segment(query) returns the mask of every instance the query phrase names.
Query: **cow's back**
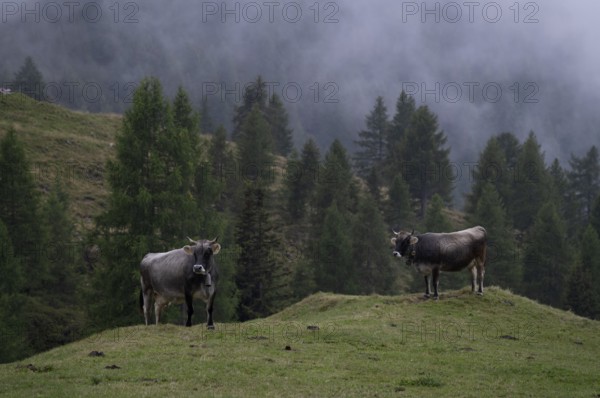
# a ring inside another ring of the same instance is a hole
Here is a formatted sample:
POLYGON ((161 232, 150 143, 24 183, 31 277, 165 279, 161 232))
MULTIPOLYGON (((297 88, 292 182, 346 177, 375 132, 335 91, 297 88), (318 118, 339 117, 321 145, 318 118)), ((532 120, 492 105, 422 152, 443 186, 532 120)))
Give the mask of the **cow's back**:
POLYGON ((157 293, 165 297, 176 298, 182 298, 184 295, 184 289, 186 278, 193 264, 193 258, 185 253, 183 249, 178 249, 163 253, 150 253, 144 256, 140 265, 140 271, 145 286, 152 289, 157 293))
POLYGON ((467 266, 472 262, 474 258, 485 258, 486 232, 483 227, 478 226, 464 230, 450 233, 427 233, 418 236, 419 240, 418 249, 418 257, 422 260, 442 265, 442 270, 452 271, 461 269, 467 266))

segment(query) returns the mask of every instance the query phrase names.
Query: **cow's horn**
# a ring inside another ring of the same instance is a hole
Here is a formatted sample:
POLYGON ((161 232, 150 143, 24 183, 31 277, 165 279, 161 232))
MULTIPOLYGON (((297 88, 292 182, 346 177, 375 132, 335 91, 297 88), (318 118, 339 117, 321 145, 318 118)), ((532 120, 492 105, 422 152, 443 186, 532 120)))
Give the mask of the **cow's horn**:
POLYGON ((392 230, 393 232, 396 236, 399 235, 399 232, 396 232, 393 228, 392 230))
POLYGON ((212 241, 211 239, 210 243, 216 243, 219 237, 218 235, 217 237, 215 237, 212 241))
POLYGON ((192 243, 196 244, 197 242, 189 237, 186 238, 192 243))

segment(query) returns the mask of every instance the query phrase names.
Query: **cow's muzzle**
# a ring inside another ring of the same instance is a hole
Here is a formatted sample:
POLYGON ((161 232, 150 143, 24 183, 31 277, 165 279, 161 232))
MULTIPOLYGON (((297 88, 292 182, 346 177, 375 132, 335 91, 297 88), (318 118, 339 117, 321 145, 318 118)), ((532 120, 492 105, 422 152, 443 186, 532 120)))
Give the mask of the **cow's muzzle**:
POLYGON ((402 257, 401 253, 397 251, 393 251, 394 258, 395 257, 402 257))
POLYGON ((206 271, 203 265, 199 264, 195 264, 193 267, 193 272, 196 274, 202 275, 206 275, 206 271))

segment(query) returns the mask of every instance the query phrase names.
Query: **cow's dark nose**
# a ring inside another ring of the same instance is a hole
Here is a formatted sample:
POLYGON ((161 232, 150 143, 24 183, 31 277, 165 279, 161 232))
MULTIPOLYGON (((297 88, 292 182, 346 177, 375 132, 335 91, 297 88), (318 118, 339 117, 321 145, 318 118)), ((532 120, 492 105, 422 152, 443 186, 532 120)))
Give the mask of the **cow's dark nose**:
POLYGON ((402 257, 401 253, 397 251, 394 251, 393 254, 395 257, 402 257))
POLYGON ((204 275, 206 274, 206 271, 202 264, 195 264, 193 267, 193 272, 197 274, 204 275))

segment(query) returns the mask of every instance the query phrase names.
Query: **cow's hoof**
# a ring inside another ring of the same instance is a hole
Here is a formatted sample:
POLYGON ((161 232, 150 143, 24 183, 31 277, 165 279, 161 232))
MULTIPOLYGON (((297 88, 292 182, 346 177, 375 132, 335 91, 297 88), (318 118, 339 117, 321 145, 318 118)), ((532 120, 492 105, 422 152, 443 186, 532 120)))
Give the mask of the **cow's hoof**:
POLYGON ((207 325, 207 329, 210 330, 214 330, 215 328, 215 326, 213 325, 207 325))
POLYGON ((476 294, 479 296, 483 296, 483 292, 479 292, 479 290, 476 294))
POLYGON ((434 300, 436 301, 439 300, 439 296, 434 296, 433 299, 434 300))

